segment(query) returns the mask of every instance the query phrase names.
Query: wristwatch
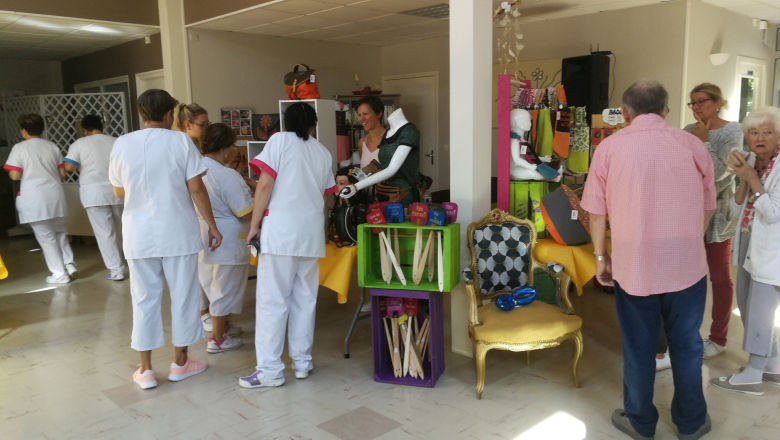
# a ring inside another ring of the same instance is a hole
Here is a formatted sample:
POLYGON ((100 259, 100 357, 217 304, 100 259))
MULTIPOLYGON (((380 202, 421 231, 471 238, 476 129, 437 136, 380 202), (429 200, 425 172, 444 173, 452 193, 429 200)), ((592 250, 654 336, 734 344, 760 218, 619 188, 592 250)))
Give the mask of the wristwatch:
POLYGON ((753 194, 753 198, 756 199, 761 195, 764 193, 762 192, 756 192, 753 194))
POLYGON ((606 259, 607 255, 598 255, 594 254, 595 260, 598 262, 604 261, 606 259))

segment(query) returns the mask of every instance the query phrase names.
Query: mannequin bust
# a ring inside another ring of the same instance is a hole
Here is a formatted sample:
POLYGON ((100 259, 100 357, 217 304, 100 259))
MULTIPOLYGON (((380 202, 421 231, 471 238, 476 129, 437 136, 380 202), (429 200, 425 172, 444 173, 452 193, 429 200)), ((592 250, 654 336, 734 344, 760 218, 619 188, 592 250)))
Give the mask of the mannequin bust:
MULTIPOLYGON (((342 198, 347 199, 353 196, 359 191, 368 187, 387 180, 395 175, 407 158, 413 147, 408 145, 401 144, 394 152, 390 161, 385 168, 375 173, 368 175, 361 173, 357 173, 356 177, 360 180, 357 183, 346 186, 338 195, 342 198)), ((395 135, 399 129, 403 127, 409 123, 400 107, 389 115, 387 119, 389 127, 385 134, 385 138, 389 138, 395 135)))
POLYGON ((558 170, 558 175, 552 179, 548 179, 543 176, 537 170, 537 165, 543 162, 549 161, 550 157, 537 158, 533 148, 528 142, 526 138, 528 132, 531 128, 531 115, 527 110, 521 109, 513 109, 510 113, 510 122, 511 132, 510 151, 511 157, 510 174, 511 180, 543 180, 558 181, 561 179, 561 170, 558 170), (529 161, 529 155, 537 159, 533 162, 529 161))

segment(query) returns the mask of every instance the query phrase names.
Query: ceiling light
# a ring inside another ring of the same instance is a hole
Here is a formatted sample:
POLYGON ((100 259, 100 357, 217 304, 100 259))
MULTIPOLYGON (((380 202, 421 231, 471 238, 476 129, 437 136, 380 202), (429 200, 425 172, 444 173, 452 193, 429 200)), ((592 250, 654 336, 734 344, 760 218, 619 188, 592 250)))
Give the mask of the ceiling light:
POLYGON ((121 34, 121 32, 104 26, 94 24, 90 24, 79 29, 79 30, 82 31, 101 34, 106 35, 116 35, 121 34))
POLYGON ((449 18, 449 5, 445 3, 437 5, 404 11, 398 12, 401 14, 417 16, 429 18, 449 18))

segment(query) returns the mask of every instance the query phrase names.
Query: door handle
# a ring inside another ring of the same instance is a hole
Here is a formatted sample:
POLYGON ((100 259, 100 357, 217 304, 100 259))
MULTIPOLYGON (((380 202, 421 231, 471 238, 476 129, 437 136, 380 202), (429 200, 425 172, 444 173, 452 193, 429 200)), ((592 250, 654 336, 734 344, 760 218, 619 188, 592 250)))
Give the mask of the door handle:
POLYGON ((432 166, 434 163, 434 151, 433 149, 429 152, 431 153, 425 153, 424 156, 430 158, 431 164, 432 166))

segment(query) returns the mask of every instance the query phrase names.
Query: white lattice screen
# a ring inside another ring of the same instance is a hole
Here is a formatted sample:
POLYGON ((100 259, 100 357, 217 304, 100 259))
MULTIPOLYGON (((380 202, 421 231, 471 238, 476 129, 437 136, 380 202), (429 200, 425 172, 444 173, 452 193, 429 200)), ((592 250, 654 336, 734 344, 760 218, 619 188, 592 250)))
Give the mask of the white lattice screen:
MULTIPOLYGON (((42 137, 51 141, 56 144, 65 156, 70 145, 81 135, 79 123, 82 117, 88 114, 100 115, 103 120, 105 134, 117 137, 128 132, 129 128, 128 117, 125 110, 124 94, 120 93, 90 93, 41 95, 7 98, 3 100, 3 107, 5 111, 5 123, 7 140, 9 145, 13 145, 21 140, 18 130, 17 119, 21 114, 30 113, 37 113, 43 116, 45 123, 45 130, 42 137)), ((72 183, 77 181, 77 174, 69 173, 66 182, 72 183)))

